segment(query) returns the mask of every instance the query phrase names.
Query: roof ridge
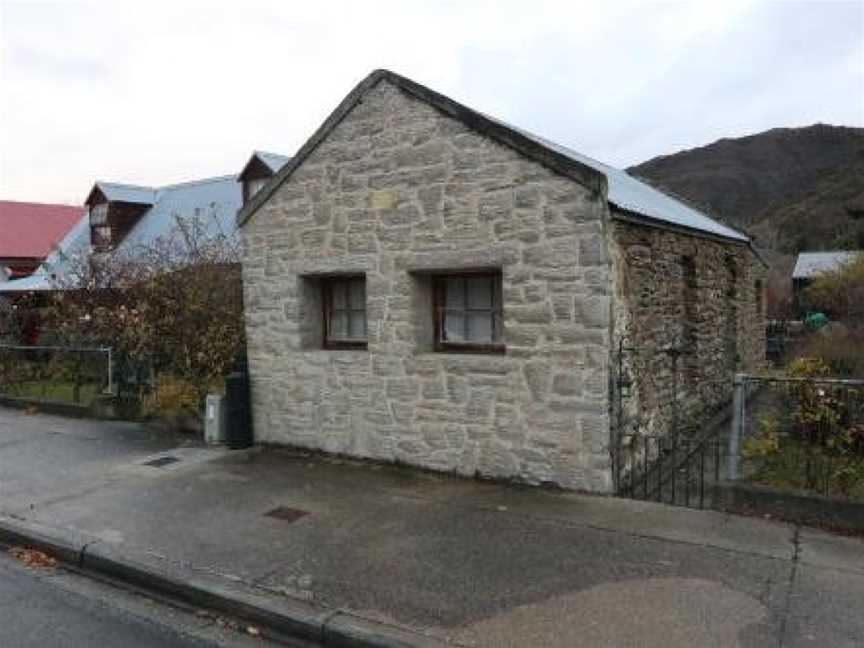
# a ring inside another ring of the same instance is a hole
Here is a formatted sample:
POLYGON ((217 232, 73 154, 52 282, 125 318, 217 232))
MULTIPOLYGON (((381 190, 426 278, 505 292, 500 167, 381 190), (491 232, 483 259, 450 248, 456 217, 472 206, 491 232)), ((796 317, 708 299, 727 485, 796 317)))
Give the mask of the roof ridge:
POLYGON ((231 179, 236 180, 237 176, 236 174, 228 174, 220 176, 215 176, 196 180, 192 180, 155 187, 156 191, 160 191, 168 189, 194 185, 204 184, 231 179))
POLYGON ((153 190, 157 188, 150 185, 139 185, 128 183, 119 182, 102 180, 96 180, 94 184, 97 185, 108 185, 116 187, 120 187, 134 189, 149 190, 153 190))
POLYGON ((279 153, 257 149, 253 149, 253 155, 268 155, 282 157, 286 158, 290 158, 292 156, 279 153))
POLYGON ((0 203, 10 203, 24 205, 31 205, 49 207, 61 207, 75 209, 83 209, 84 206, 67 203, 49 203, 30 201, 22 200, 0 199, 0 203))
POLYGON ((127 183, 99 180, 94 183, 97 185, 107 185, 109 186, 158 192, 168 189, 199 184, 203 184, 231 179, 236 179, 236 174, 224 174, 226 175, 217 176, 162 185, 138 185, 127 183))

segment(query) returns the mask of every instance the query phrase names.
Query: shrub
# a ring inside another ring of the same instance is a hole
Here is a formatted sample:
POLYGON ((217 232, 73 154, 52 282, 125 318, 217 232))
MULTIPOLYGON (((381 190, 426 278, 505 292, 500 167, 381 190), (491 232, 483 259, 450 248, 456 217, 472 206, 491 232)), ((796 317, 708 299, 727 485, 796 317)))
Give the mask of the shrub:
POLYGON ((174 422, 180 421, 187 417, 198 417, 200 401, 197 386, 181 378, 170 376, 163 376, 158 381, 153 391, 144 398, 143 411, 145 415, 154 417, 174 422))
POLYGON ((819 331, 808 336, 802 346, 802 356, 818 358, 830 367, 831 374, 838 377, 864 377, 864 329, 853 328, 834 322, 819 331))
POLYGON ((218 383, 245 348, 241 270, 236 240, 230 236, 210 236, 199 222, 179 223, 175 231, 124 255, 112 254, 81 259, 65 282, 65 290, 57 292, 45 312, 45 323, 60 344, 111 346, 128 364, 147 367, 157 378, 182 381, 196 392, 200 405, 210 385, 218 383))
POLYGON ((816 277, 806 290, 806 300, 815 310, 823 310, 834 318, 840 319, 856 328, 864 326, 864 254, 858 254, 835 270, 830 272, 826 272, 816 277))

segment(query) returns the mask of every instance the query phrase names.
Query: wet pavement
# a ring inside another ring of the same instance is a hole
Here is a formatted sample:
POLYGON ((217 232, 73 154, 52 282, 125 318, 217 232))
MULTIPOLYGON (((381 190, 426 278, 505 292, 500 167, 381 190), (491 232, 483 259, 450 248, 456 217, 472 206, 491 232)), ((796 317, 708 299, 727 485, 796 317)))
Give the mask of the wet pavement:
POLYGON ((187 438, 149 431, 136 425, 74 420, 0 410, 0 512, 77 531, 97 541, 123 548, 166 566, 181 565, 277 596, 289 595, 350 611, 364 617, 408 627, 466 646, 669 646, 860 645, 864 639, 864 542, 768 521, 611 498, 585 496, 461 479, 398 467, 369 464, 301 452, 267 449, 244 451, 205 448, 187 438))

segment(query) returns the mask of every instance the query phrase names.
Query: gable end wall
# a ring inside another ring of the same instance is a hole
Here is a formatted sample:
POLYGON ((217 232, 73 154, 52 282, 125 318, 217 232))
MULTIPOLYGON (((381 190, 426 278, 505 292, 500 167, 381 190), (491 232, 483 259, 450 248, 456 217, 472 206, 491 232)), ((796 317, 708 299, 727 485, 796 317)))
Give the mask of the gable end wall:
POLYGON ((256 439, 450 471, 607 492, 611 489, 609 447, 610 264, 604 230, 609 215, 604 197, 488 139, 385 82, 377 84, 242 227, 244 288, 256 439), (429 271, 500 267, 503 277, 505 355, 438 354, 430 348, 431 309, 428 300, 429 271), (321 350, 316 276, 337 272, 366 273, 369 346, 367 351, 321 350))

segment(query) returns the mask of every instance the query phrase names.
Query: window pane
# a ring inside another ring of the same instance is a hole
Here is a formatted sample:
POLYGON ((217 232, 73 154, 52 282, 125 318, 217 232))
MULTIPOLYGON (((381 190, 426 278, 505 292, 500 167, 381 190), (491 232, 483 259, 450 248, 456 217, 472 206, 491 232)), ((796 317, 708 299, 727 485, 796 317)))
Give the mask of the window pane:
POLYGON ((365 309, 365 280, 361 279, 350 281, 349 285, 350 295, 350 308, 355 309, 365 309))
POLYGON ((93 206, 90 211, 90 221, 91 225, 101 225, 105 223, 107 219, 107 203, 100 203, 100 204, 93 206))
POLYGON ((259 179, 254 179, 249 181, 248 185, 249 189, 248 190, 250 198, 253 196, 267 183, 268 179, 266 178, 261 178, 259 179))
POLYGON ((346 293, 346 286, 345 282, 337 281, 331 282, 332 304, 334 309, 343 309, 347 308, 346 293))
POLYGON ((478 343, 488 343, 492 342, 492 317, 491 313, 468 313, 468 333, 467 338, 469 342, 478 343))
POLYGON ((348 317, 346 312, 342 311, 336 312, 335 311, 331 314, 330 327, 330 337, 335 339, 346 338, 348 334, 348 317))
POLYGON ((356 338, 365 339, 367 335, 366 328, 366 319, 365 312, 357 311, 353 311, 348 315, 349 319, 349 336, 352 338, 356 338))
POLYGON ((444 317, 444 324, 443 328, 444 336, 445 341, 460 342, 465 340, 464 331, 465 333, 465 322, 464 315, 460 313, 445 312, 444 317))
POLYGON ((463 278, 448 278, 445 283, 446 297, 446 304, 447 308, 452 308, 463 309, 465 302, 464 286, 465 282, 463 278))
POLYGON ((467 279, 468 295, 468 309, 490 309, 492 306, 492 279, 488 277, 480 277, 476 278, 471 278, 467 279))

